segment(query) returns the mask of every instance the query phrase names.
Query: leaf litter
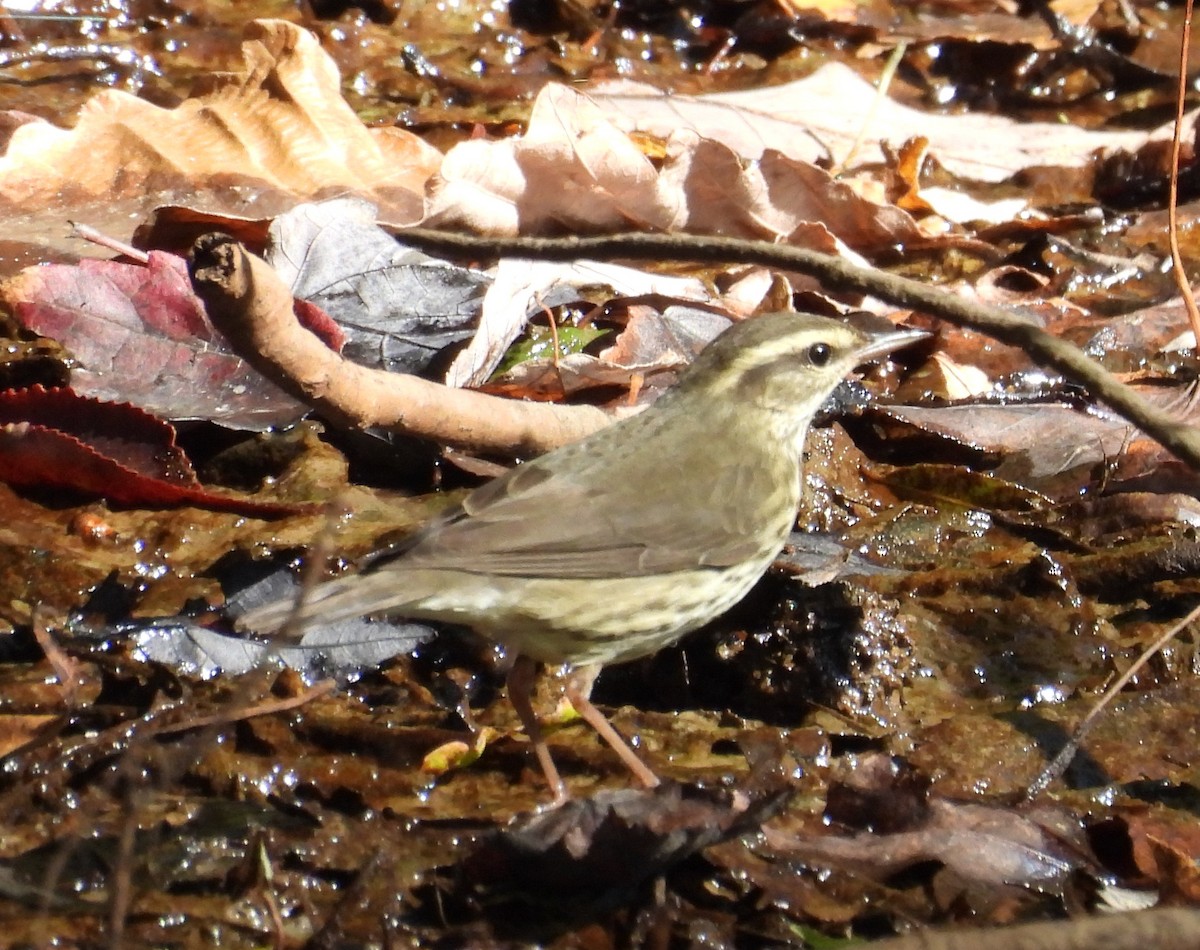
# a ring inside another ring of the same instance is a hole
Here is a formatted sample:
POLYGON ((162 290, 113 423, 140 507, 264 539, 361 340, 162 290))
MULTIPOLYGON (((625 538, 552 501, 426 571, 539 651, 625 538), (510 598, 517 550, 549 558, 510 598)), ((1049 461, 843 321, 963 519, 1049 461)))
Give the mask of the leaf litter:
MULTIPOLYGON (((1009 923, 1092 907, 1114 880, 1158 901, 1191 903, 1194 649, 1178 642, 1134 682, 1061 785, 1035 807, 1012 804, 1106 680, 1196 598, 1189 475, 1122 422, 1082 413, 1076 400, 1036 403, 1042 380, 1020 359, 966 333, 943 331, 938 344, 996 405, 936 406, 948 379, 916 374, 903 385, 919 405, 845 412, 842 425, 814 432, 804 524, 840 539, 806 589, 775 575, 722 624, 627 670, 606 673, 597 694, 667 776, 684 784, 660 797, 629 794, 630 807, 679 821, 699 784, 738 783, 782 812, 716 805, 681 848, 660 824, 638 834, 660 861, 630 849, 629 831, 601 821, 587 849, 615 862, 621 899, 598 885, 583 896, 600 904, 569 921, 515 923, 483 892, 449 879, 499 822, 538 803, 516 726, 494 702, 497 678, 477 643, 445 634, 379 669, 353 672, 342 693, 308 700, 297 711, 247 719, 231 713, 271 708, 260 671, 233 674, 248 653, 207 626, 223 600, 214 565, 235 551, 288 556, 335 526, 339 568, 415 518, 404 499, 354 484, 341 460, 364 450, 328 429, 326 445, 309 428, 280 453, 276 437, 263 440, 254 474, 290 504, 349 498, 350 516, 304 515, 270 525, 187 509, 174 513, 77 508, 38 494, 7 494, 3 568, 12 629, 3 713, 15 736, 1 793, 13 812, 66 823, 49 837, 16 823, 5 854, 12 881, 5 918, 34 944, 49 934, 84 938, 112 916, 64 916, 50 908, 70 893, 118 905, 120 873, 136 872, 139 917, 116 915, 150 943, 244 913, 240 924, 259 939, 286 921, 372 940, 381 920, 415 940, 567 939, 585 931, 636 942, 650 934, 782 941, 879 936, 916 922, 1009 923), (194 631, 168 638, 156 660, 120 627, 101 627, 107 640, 65 637, 90 703, 70 714, 27 634, 32 604, 108 619, 178 616, 188 600, 194 631), (428 752, 465 735, 464 718, 490 738, 471 762, 435 777, 420 770, 428 752), (165 725, 156 747, 122 733, 140 715, 165 725), (188 639, 211 646, 190 658, 178 649, 188 639)), ((168 110, 116 93, 101 93, 70 132, 42 118, 8 124, 0 193, 19 217, 13 236, 26 255, 62 253, 44 222, 95 206, 95 195, 144 201, 143 214, 179 192, 195 193, 204 229, 253 230, 264 243, 273 212, 251 219, 247 206, 291 209, 305 199, 353 194, 393 223, 462 221, 493 234, 651 228, 774 238, 919 272, 953 292, 1003 294, 1096 355, 1161 385, 1195 375, 1192 344, 1166 320, 1145 336, 1142 315, 1165 301, 1147 257, 1162 224, 1145 201, 1105 234, 1104 208, 1089 191, 1118 162, 1150 159, 1163 130, 1035 123, 1029 115, 931 115, 879 94, 840 62, 782 84, 720 88, 754 72, 756 55, 788 79, 799 57, 792 39, 772 48, 752 38, 756 10, 694 47, 710 50, 708 77, 691 74, 673 96, 643 85, 588 85, 586 93, 529 77, 557 56, 573 75, 604 61, 581 53, 630 42, 587 14, 564 27, 566 39, 520 34, 529 57, 503 79, 526 82, 522 135, 495 116, 514 115, 511 101, 443 152, 394 127, 367 130, 343 101, 333 65, 311 34, 275 21, 250 27, 245 70, 168 110), (723 31, 744 47, 726 60, 705 45, 723 31), (872 113, 870 131, 846 169, 849 144, 872 113)), ((606 263, 418 262, 462 279, 469 316, 419 350, 437 351, 457 333, 478 333, 455 379, 487 377, 527 319, 547 309, 554 320, 613 329, 585 358, 616 367, 548 361, 562 391, 659 389, 692 346, 670 320, 696 303, 741 314, 795 299, 821 308, 799 274, 735 287, 735 270, 621 273, 606 263)), ((928 95, 979 96, 984 82, 956 74, 955 57, 994 44, 975 62, 1008 82, 1005 44, 1030 61, 1028 105, 1046 76, 1119 86, 1106 109, 1123 110, 1154 75, 1027 18, 926 11, 906 31, 866 13, 848 32, 867 60, 872 43, 909 42, 928 95)), ((392 83, 425 96, 410 116, 461 116, 487 84, 470 87, 430 36, 404 63, 425 63, 392 83)), ((581 806, 601 813, 622 778, 569 722, 552 730, 581 806)), ((383 75, 372 52, 385 36, 352 13, 324 34, 328 46, 360 70, 364 89, 383 75)), ((119 343, 136 354, 135 373, 99 373, 115 401, 131 401, 147 366, 179 366, 172 355, 149 359, 154 337, 126 320, 119 343)), ((313 280, 367 298, 377 259, 390 280, 395 250, 346 253, 350 268, 313 280)), ((223 394, 214 374, 182 372, 173 384, 175 409, 153 409, 172 419, 181 398, 223 394)), ((564 873, 561 860, 520 853, 536 900, 564 873)), ((193 363, 217 341, 201 325, 165 337, 193 363)), ((77 388, 90 370, 60 323, 43 331, 67 344, 77 388)), ((581 837, 570 813, 545 847, 570 849, 581 837)), ((274 694, 306 698, 291 671, 269 673, 274 694)), ((530 395, 547 370, 510 378, 510 392, 530 395)), ((491 60, 499 32, 482 26, 479 61, 491 60)), ((192 438, 197 457, 233 458, 192 438)), ((535 834, 537 819, 516 822, 512 836, 535 834)), ((1108 14, 1078 9, 1075 22, 1099 22, 1108 14)))

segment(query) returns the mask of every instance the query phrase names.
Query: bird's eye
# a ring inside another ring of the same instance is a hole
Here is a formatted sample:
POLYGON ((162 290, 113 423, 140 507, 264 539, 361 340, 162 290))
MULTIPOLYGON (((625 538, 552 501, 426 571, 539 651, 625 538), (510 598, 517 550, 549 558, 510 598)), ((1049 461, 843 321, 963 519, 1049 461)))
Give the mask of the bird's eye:
POLYGON ((829 363, 832 356, 832 349, 827 343, 815 343, 809 348, 807 356, 811 365, 818 367, 822 367, 829 363))

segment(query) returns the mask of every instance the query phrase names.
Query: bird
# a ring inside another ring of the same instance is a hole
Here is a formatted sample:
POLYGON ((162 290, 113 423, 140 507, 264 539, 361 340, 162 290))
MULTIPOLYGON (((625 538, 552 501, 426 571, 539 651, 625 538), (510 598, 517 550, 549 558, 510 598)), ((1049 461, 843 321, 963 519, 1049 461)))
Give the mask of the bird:
POLYGON ((780 554, 794 525, 801 494, 803 446, 810 423, 829 395, 855 367, 928 336, 864 314, 848 320, 780 311, 735 322, 705 347, 672 387, 644 410, 580 440, 519 465, 476 489, 401 546, 378 553, 361 571, 312 586, 300 600, 283 599, 247 612, 237 626, 262 633, 374 614, 464 625, 503 647, 512 660, 505 686, 556 803, 569 797, 533 709, 532 693, 539 664, 567 668, 565 696, 647 789, 659 780, 588 698, 600 667, 651 655, 725 612, 743 598, 780 554))

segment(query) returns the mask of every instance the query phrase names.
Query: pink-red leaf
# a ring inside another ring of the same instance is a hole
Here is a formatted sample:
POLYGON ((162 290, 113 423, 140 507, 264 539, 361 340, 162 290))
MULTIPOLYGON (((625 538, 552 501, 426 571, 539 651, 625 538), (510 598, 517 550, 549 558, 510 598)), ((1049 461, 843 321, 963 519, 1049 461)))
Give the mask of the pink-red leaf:
MULTIPOLYGON (((72 369, 72 386, 77 392, 104 400, 130 402, 155 415, 171 419, 205 419, 233 427, 259 430, 295 421, 307 410, 231 352, 209 323, 200 300, 193 294, 182 257, 151 251, 147 265, 86 260, 76 265, 52 265, 27 269, 0 288, 0 299, 8 303, 21 323, 34 332, 57 340, 69 349, 78 364, 72 369)), ((321 322, 306 308, 309 325, 321 322)))
POLYGON ((174 428, 129 404, 108 403, 78 395, 71 390, 34 388, 0 393, 0 479, 14 485, 39 488, 60 488, 103 496, 118 504, 143 507, 168 507, 186 504, 265 517, 296 513, 297 506, 254 502, 211 492, 199 483, 183 451, 176 445, 174 428))

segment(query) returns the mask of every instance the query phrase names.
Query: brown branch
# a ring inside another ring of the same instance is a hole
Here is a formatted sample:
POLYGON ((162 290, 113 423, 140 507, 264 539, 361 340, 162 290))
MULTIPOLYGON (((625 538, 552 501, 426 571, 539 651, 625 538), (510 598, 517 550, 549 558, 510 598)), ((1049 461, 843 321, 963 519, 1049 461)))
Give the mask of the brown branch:
MULTIPOLYGON (((293 320, 290 292, 273 270, 226 235, 207 235, 197 240, 191 265, 194 287, 205 303, 212 321, 244 358, 290 392, 343 425, 359 428, 377 426, 466 449, 532 455, 581 437, 605 425, 609 417, 594 407, 525 403, 442 386, 414 377, 367 369, 341 359, 293 320)), ((548 259, 613 258, 753 263, 796 270, 816 277, 831 288, 869 293, 892 304, 929 313, 956 325, 974 328, 1029 354, 1032 359, 1078 383, 1190 465, 1200 470, 1200 432, 1147 402, 1071 344, 1044 331, 1028 317, 958 297, 913 280, 856 265, 836 257, 806 249, 738 239, 636 233, 584 238, 485 238, 412 228, 398 233, 401 242, 437 253, 496 256, 510 254, 548 259)))
POLYGON ((833 256, 801 248, 738 239, 638 233, 576 238, 485 238, 419 229, 394 231, 402 243, 435 253, 480 256, 515 255, 555 260, 623 258, 707 262, 741 262, 794 270, 816 277, 832 289, 865 292, 895 305, 925 312, 959 326, 970 327, 1026 352, 1033 360, 1086 387, 1096 397, 1196 469, 1200 469, 1200 432, 1152 405, 1072 345, 1045 332, 1030 319, 1002 309, 973 302, 913 280, 856 265, 833 256))
POLYGON ((196 239, 189 264, 193 287, 204 302, 210 319, 240 356, 281 387, 341 425, 358 428, 379 427, 470 450, 520 455, 537 454, 581 437, 608 424, 608 415, 592 406, 561 406, 512 400, 446 387, 412 376, 370 369, 342 359, 294 319, 292 293, 271 267, 226 234, 211 233, 196 239))

